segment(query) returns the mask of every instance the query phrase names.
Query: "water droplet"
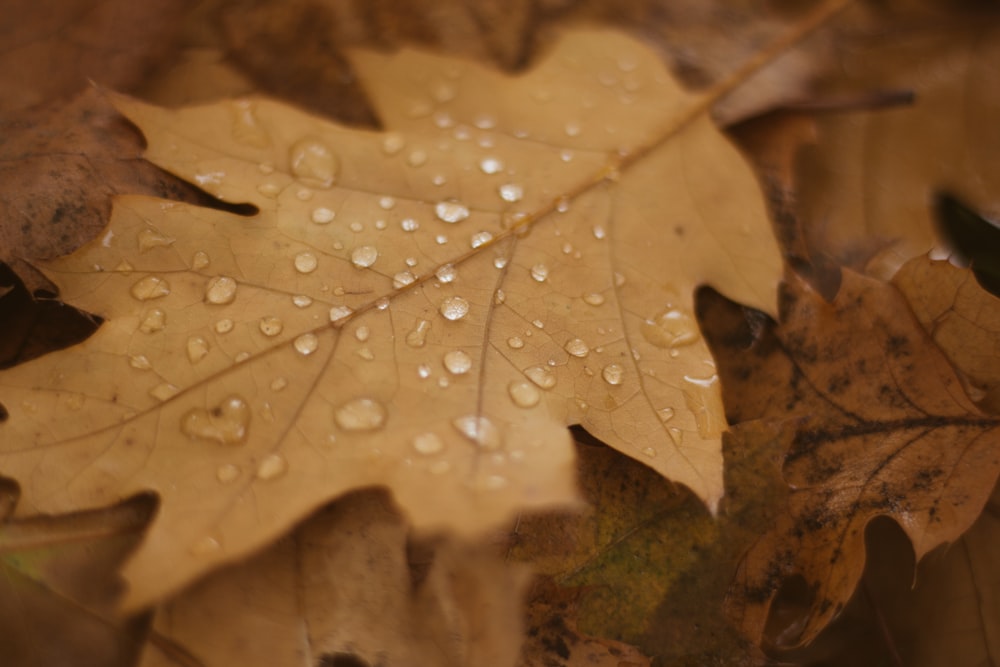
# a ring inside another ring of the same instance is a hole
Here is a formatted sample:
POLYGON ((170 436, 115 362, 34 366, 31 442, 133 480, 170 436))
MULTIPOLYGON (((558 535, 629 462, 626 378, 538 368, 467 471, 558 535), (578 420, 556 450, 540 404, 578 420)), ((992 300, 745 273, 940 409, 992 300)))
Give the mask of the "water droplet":
POLYGON ((400 225, 403 230, 407 232, 411 232, 416 231, 419 227, 419 222, 412 218, 405 218, 400 221, 400 225))
POLYGON ((496 269, 501 269, 505 268, 508 262, 508 258, 499 256, 494 258, 493 264, 496 269))
POLYGON ((586 342, 579 338, 574 338, 569 340, 565 343, 564 348, 569 354, 575 357, 583 358, 589 355, 590 350, 586 342))
POLYGON ((302 252, 297 254, 296 254, 293 261, 295 270, 304 274, 314 271, 318 266, 318 259, 312 252, 302 252))
POLYGON ((394 155, 400 152, 405 146, 405 137, 398 133, 392 132, 384 135, 382 145, 383 152, 387 155, 394 155))
POLYGON ((219 305, 223 305, 231 303, 234 301, 237 289, 237 283, 233 278, 226 276, 216 276, 211 278, 206 282, 205 293, 205 300, 209 303, 219 305))
POLYGON ((707 378, 698 378, 685 375, 682 390, 687 408, 695 417, 699 434, 703 438, 715 437, 727 428, 719 387, 719 376, 714 374, 707 378))
POLYGON ((436 216, 441 220, 445 222, 454 224, 462 221, 469 217, 469 208, 464 204, 455 200, 445 200, 437 203, 435 207, 436 216))
POLYGON ((462 319, 468 314, 470 306, 467 300, 459 296, 451 296, 444 299, 440 306, 440 313, 447 319, 451 321, 456 321, 462 319))
POLYGON ((307 356, 315 352, 318 347, 318 340, 317 336, 311 333, 307 333, 301 335, 294 340, 293 345, 297 352, 304 356, 307 356))
POLYGON ((166 315, 164 311, 159 309, 155 309, 148 312, 139 327, 141 332, 148 334, 155 333, 164 329, 166 322, 166 315))
POLYGON ((128 276, 134 270, 134 266, 124 259, 122 259, 114 269, 115 272, 118 272, 128 276))
POLYGON ((557 379, 556 375, 549 367, 540 365, 527 368, 524 371, 525 376, 538 386, 544 389, 550 389, 556 385, 557 379))
POLYGON ((279 454, 269 454, 262 459, 258 465, 256 472, 257 478, 266 481, 275 479, 286 473, 288 467, 287 460, 279 454))
POLYGON ((532 321, 532 325, 539 329, 544 329, 545 325, 543 321, 539 319, 536 319, 532 321))
POLYGON ((216 475, 217 480, 221 483, 226 484, 233 482, 239 477, 241 472, 239 467, 233 464, 223 464, 217 468, 216 475))
POLYGON ((310 217, 313 223, 322 225, 327 224, 333 221, 335 217, 335 212, 329 208, 323 207, 319 207, 313 210, 310 217))
POLYGON ((676 446, 682 445, 684 440, 684 432, 680 428, 674 427, 669 427, 668 432, 672 440, 676 446))
POLYGON ((245 361, 250 358, 250 353, 246 351, 237 353, 234 358, 234 362, 241 363, 245 361))
POLYGON ((394 197, 388 196, 383 196, 379 198, 378 203, 379 207, 384 210, 392 210, 396 205, 396 201, 394 197))
POLYGON ((698 327, 694 318, 684 311, 678 308, 669 308, 656 317, 645 321, 641 326, 641 333, 648 342, 660 348, 672 348, 692 344, 700 338, 698 327))
POLYGON ((275 392, 279 392, 286 388, 288 384, 287 378, 282 377, 276 377, 270 384, 270 389, 275 392))
POLYGON ((170 294, 170 288, 169 284, 166 280, 156 276, 146 276, 134 284, 131 288, 130 292, 133 297, 140 301, 145 301, 160 298, 170 294))
POLYGON ((675 413, 673 408, 669 407, 660 409, 656 411, 661 421, 665 423, 669 421, 673 418, 675 413))
POLYGON ((472 366, 472 359, 467 353, 461 350, 452 350, 445 353, 443 359, 443 363, 446 369, 449 372, 455 375, 460 375, 469 372, 472 366))
POLYGON ((205 440, 225 445, 240 444, 246 440, 251 414, 250 409, 245 400, 238 396, 233 395, 226 398, 218 405, 208 410, 204 408, 194 408, 187 411, 182 418, 180 427, 182 432, 190 438, 205 440))
POLYGON ((590 293, 583 296, 584 302, 590 305, 595 306, 600 306, 605 302, 605 298, 602 294, 598 293, 590 293))
POLYGON ((206 339, 200 336, 192 336, 187 340, 186 349, 188 359, 193 364, 200 362, 209 353, 210 347, 206 339))
POLYGON ((306 295, 296 295, 292 297, 292 301, 295 306, 299 308, 305 308, 309 306, 313 303, 313 299, 306 295))
POLYGON ((210 536, 206 536, 201 538, 190 547, 190 551, 193 555, 198 556, 205 557, 221 550, 221 545, 218 540, 210 536))
POLYGON ((500 172, 503 170, 504 166, 502 161, 495 157, 484 157, 479 164, 480 169, 483 173, 492 175, 500 172))
POLYGON ((224 318, 216 322, 214 326, 215 331, 220 334, 224 334, 228 333, 233 330, 234 326, 233 320, 228 318, 224 318))
POLYGON ((443 245, 448 243, 448 238, 446 235, 440 234, 435 237, 435 242, 439 245, 443 245))
POLYGON ((378 230, 382 230, 386 229, 387 225, 386 221, 382 219, 377 219, 374 224, 374 227, 378 230))
POLYGON ((175 243, 176 239, 168 237, 153 229, 147 228, 139 232, 137 236, 138 246, 140 253, 144 253, 154 248, 163 247, 168 247, 175 243))
POLYGON ((539 263, 531 267, 530 274, 533 280, 540 282, 545 282, 549 274, 549 268, 544 264, 539 263))
POLYGON ((593 236, 597 239, 602 240, 606 238, 606 231, 604 227, 600 225, 595 225, 592 229, 593 236))
POLYGON ((541 394, 536 386, 532 383, 520 380, 516 380, 511 382, 508 386, 508 393, 512 401, 517 407, 526 408, 530 408, 535 406, 540 402, 541 394))
POLYGON ((614 281, 616 287, 621 287, 625 285, 626 281, 626 277, 622 273, 618 272, 614 272, 614 281))
POLYGON ((427 162, 428 156, 426 152, 418 149, 411 152, 407 158, 407 164, 412 167, 421 167, 427 162))
POLYGON ((375 306, 378 310, 383 311, 389 308, 390 304, 390 299, 387 295, 383 297, 381 297, 375 301, 375 306))
POLYGON ((209 255, 203 251, 196 251, 192 258, 192 270, 200 270, 206 268, 210 263, 209 255))
POLYGON ((314 187, 329 188, 336 180, 339 170, 339 160, 326 144, 316 138, 305 138, 292 145, 289 155, 291 170, 295 177, 305 184, 314 187))
POLYGON ((431 324, 427 319, 418 319, 415 324, 414 328, 406 334, 405 341, 409 346, 417 348, 425 346, 426 336, 431 324))
POLYGON ((357 356, 366 361, 371 361, 375 359, 375 355, 369 347, 365 346, 356 351, 357 356))
POLYGON ((427 379, 431 374, 431 367, 425 364, 420 364, 417 369, 418 376, 422 379, 427 379))
POLYGON ((314 193, 311 189, 307 188, 300 188, 296 193, 296 198, 301 201, 308 201, 312 199, 314 193))
POLYGON ((567 122, 564 127, 564 131, 566 135, 572 137, 576 137, 580 135, 582 131, 580 124, 576 122, 567 122))
POLYGON ((153 367, 147 356, 143 355, 131 355, 129 358, 129 366, 138 370, 149 370, 153 367))
POLYGON ((610 385, 621 385, 624 379, 624 369, 620 364, 612 363, 605 366, 602 370, 602 378, 610 385))
POLYGON ((334 419, 336 423, 342 430, 356 432, 377 430, 383 426, 388 416, 385 407, 375 399, 364 397, 348 401, 334 410, 334 419))
POLYGON ((281 189, 276 183, 267 182, 256 186, 259 193, 269 198, 275 198, 280 193, 281 189))
POLYGON ((248 100, 238 100, 233 104, 234 120, 232 131, 233 138, 240 143, 256 148, 266 148, 270 143, 269 138, 257 119, 256 114, 256 104, 248 100))
POLYGON ((412 446, 415 451, 423 455, 432 455, 437 454, 443 451, 445 447, 443 440, 436 434, 431 432, 427 432, 415 436, 412 441, 412 446))
POLYGON ((259 322, 259 328, 262 334, 269 337, 272 337, 280 334, 283 329, 283 324, 281 320, 274 316, 268 316, 263 318, 259 322))
POLYGON ((370 330, 368 326, 364 325, 360 325, 355 329, 354 334, 355 337, 358 341, 363 342, 368 340, 370 336, 370 330))
POLYGON ((180 389, 176 386, 170 383, 164 382, 150 390, 149 394, 158 400, 165 401, 180 393, 180 389))
POLYGON ((509 202, 519 202, 523 197, 523 187, 518 184, 509 183, 498 186, 498 192, 502 200, 509 202))
POLYGON ((502 444, 499 430, 488 417, 476 415, 466 415, 453 420, 453 426, 466 438, 484 450, 497 450, 502 444))
POLYGON ((348 317, 353 313, 353 308, 341 305, 332 307, 329 312, 329 317, 330 321, 335 323, 348 317))
POLYGON ((503 289, 498 288, 494 293, 494 303, 497 305, 503 305, 506 301, 506 295, 503 289))
POLYGON ((657 450, 652 447, 647 447, 641 450, 643 454, 650 458, 654 458, 658 455, 657 450))
POLYGON ((418 264, 418 260, 414 257, 409 257, 405 259, 405 264, 409 267, 413 268, 414 267, 418 264))
POLYGON ((403 272, 396 273, 393 278, 393 287, 396 289, 400 289, 413 283, 416 279, 413 273, 409 271, 401 271, 403 272))
POLYGON ((524 347, 524 340, 517 336, 512 336, 507 339, 507 345, 513 349, 520 349, 524 347))
POLYGON ((446 264, 439 267, 435 273, 435 277, 442 283, 450 283, 454 281, 457 276, 457 271, 452 264, 446 264))
POLYGON ((351 261, 354 266, 358 268, 367 268, 372 266, 376 261, 378 257, 378 252, 375 247, 366 245, 355 248, 351 254, 351 261))

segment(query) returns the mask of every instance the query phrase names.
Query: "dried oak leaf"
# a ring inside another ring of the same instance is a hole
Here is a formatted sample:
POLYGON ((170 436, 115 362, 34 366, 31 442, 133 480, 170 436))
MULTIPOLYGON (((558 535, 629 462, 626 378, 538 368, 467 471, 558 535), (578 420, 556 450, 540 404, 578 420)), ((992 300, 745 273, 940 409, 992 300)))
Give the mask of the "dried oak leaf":
POLYGON ((317 506, 353 488, 385 484, 418 527, 445 527, 467 533, 488 529, 520 509, 575 502, 572 443, 565 426, 578 423, 607 443, 688 487, 713 507, 722 494, 720 433, 726 426, 713 362, 692 315, 693 289, 704 282, 755 308, 770 309, 782 265, 756 183, 747 165, 704 114, 714 97, 685 95, 651 52, 618 34, 581 32, 564 38, 547 59, 525 77, 508 78, 476 65, 415 52, 357 55, 356 66, 391 133, 346 129, 263 99, 169 111, 122 99, 119 106, 148 135, 148 158, 228 201, 251 202, 261 212, 251 217, 142 197, 118 198, 108 231, 72 256, 45 265, 67 301, 107 319, 95 336, 70 351, 49 356, 0 374, 0 400, 10 415, 0 426, 0 470, 21 481, 28 510, 43 511, 98 505, 141 491, 158 492, 162 505, 145 543, 127 567, 131 604, 147 603, 219 563, 260 547, 317 506), (614 87, 600 83, 611 70, 621 75, 614 87))
POLYGON ((154 634, 143 655, 142 667, 161 667, 196 664, 204 667, 349 664, 386 665, 425 665, 432 667, 514 666, 522 639, 522 595, 527 583, 527 570, 508 566, 484 549, 446 539, 430 548, 430 564, 408 562, 408 525, 384 494, 370 491, 349 495, 317 513, 289 535, 247 561, 217 571, 159 608, 154 623, 154 634))
POLYGON ((840 611, 852 593, 864 567, 864 528, 873 517, 886 515, 898 522, 911 540, 918 559, 941 543, 955 541, 975 520, 993 489, 1000 463, 999 421, 980 412, 964 392, 961 380, 912 315, 902 297, 891 287, 845 270, 838 298, 828 304, 800 279, 793 280, 783 297, 781 325, 765 333, 750 351, 726 343, 726 332, 712 332, 728 405, 736 407, 729 418, 783 420, 788 451, 782 471, 792 489, 786 511, 750 549, 738 569, 728 601, 732 616, 753 641, 762 641, 771 605, 783 582, 794 575, 803 577, 813 596, 809 616, 767 640, 779 648, 806 644, 840 611))

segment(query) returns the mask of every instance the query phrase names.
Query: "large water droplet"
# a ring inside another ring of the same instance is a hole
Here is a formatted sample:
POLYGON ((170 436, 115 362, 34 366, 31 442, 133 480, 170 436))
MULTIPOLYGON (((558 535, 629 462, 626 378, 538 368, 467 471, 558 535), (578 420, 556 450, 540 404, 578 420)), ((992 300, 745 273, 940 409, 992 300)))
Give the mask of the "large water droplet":
POLYGON ((470 307, 469 301, 459 296, 451 296, 444 299, 440 306, 440 313, 447 319, 451 321, 456 321, 462 319, 468 314, 470 307))
POLYGON ((164 311, 159 309, 154 309, 147 313, 140 325, 139 330, 144 333, 149 334, 163 330, 166 323, 166 315, 164 311))
POLYGON ((318 347, 318 340, 317 336, 311 333, 307 333, 301 335, 294 340, 293 345, 297 352, 304 356, 307 356, 315 352, 318 347))
POLYGON ((187 357, 192 364, 198 363, 209 353, 210 347, 206 339, 200 336, 193 336, 188 339, 186 346, 187 357))
POLYGON ((174 243, 176 239, 168 237, 153 229, 147 228, 139 232, 137 236, 138 248, 142 254, 154 248, 163 247, 168 247, 174 243))
POLYGON ((472 366, 472 359, 467 353, 461 350, 450 350, 443 357, 443 363, 446 369, 452 374, 459 375, 469 372, 472 366))
POLYGON ((256 472, 257 478, 266 481, 275 479, 285 474, 288 467, 287 461, 281 454, 269 454, 262 459, 258 465, 256 472))
POLYGON ((486 416, 472 415, 466 415, 453 420, 453 426, 466 438, 484 450, 494 450, 499 449, 502 443, 499 429, 486 416))
POLYGON ((329 147, 319 139, 307 138, 299 141, 292 145, 289 155, 291 170, 297 179, 307 185, 314 187, 329 188, 336 180, 339 170, 339 160, 329 147))
POLYGON ((155 276, 146 276, 134 284, 131 288, 130 292, 133 297, 140 301, 152 300, 166 296, 170 294, 170 288, 169 284, 165 279, 155 276))
POLYGON ((523 408, 531 408, 538 404, 541 398, 541 394, 536 386, 532 383, 521 380, 511 382, 508 386, 508 393, 513 403, 517 406, 523 408))
POLYGON ((549 367, 540 365, 527 368, 523 373, 533 382, 540 387, 544 389, 550 389, 555 386, 557 379, 556 375, 549 367))
POLYGON ((467 206, 459 201, 451 200, 437 202, 435 209, 436 217, 445 222, 454 224, 462 221, 469 217, 469 210, 467 206))
POLYGON ((235 445, 245 441, 252 412, 243 398, 234 395, 226 398, 218 405, 208 410, 201 408, 194 408, 187 411, 182 418, 180 428, 185 435, 191 438, 205 440, 225 445, 235 445))
POLYGON ((405 341, 409 346, 417 348, 423 347, 426 342, 426 336, 431 324, 427 319, 418 319, 415 324, 414 328, 406 334, 405 341))
POLYGON ((610 385, 621 385, 624 379, 624 369, 620 364, 612 363, 605 366, 602 370, 602 378, 610 385))
POLYGON ((582 358, 586 357, 589 353, 590 349, 586 342, 579 338, 574 338, 569 340, 565 343, 564 348, 569 354, 575 357, 582 358))
POLYGON ((387 411, 381 403, 371 398, 363 397, 348 401, 334 410, 334 419, 336 423, 342 430, 355 432, 377 430, 383 426, 387 418, 387 411))
POLYGON ((700 336, 696 321, 691 315, 678 308, 669 308, 653 319, 647 320, 641 326, 641 333, 646 340, 657 347, 666 348, 672 348, 691 344, 697 341, 700 336))
POLYGON ((374 246, 366 245, 355 248, 351 254, 351 261, 354 266, 358 268, 367 268, 372 266, 376 261, 378 257, 378 251, 374 246))
POLYGON ((295 270, 302 274, 310 273, 318 268, 318 259, 312 252, 301 252, 295 255, 293 262, 295 270))
POLYGON ((216 276, 211 278, 206 282, 205 293, 205 300, 209 303, 219 305, 225 305, 233 302, 237 291, 237 283, 233 278, 226 276, 216 276))
POLYGON ((432 432, 427 432, 415 436, 412 441, 412 446, 414 450, 420 454, 429 456, 442 452, 445 447, 443 440, 436 434, 432 432))
POLYGON ((283 329, 283 323, 278 317, 272 316, 263 317, 259 322, 259 328, 262 334, 269 337, 272 337, 280 334, 283 329))
POLYGON ((215 331, 220 334, 225 334, 231 332, 235 326, 233 320, 228 318, 224 318, 216 322, 214 326, 215 331))

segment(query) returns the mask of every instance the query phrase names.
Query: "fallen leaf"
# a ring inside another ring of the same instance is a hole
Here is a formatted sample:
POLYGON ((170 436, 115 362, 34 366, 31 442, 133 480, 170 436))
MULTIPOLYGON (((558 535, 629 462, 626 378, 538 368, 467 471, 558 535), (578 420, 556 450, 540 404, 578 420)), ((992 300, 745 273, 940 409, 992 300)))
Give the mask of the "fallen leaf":
POLYGON ((158 667, 198 665, 204 667, 343 664, 455 666, 514 666, 522 638, 522 598, 527 578, 525 569, 508 567, 483 549, 446 540, 430 548, 430 562, 415 569, 407 560, 409 527, 383 493, 368 491, 343 498, 306 521, 295 532, 249 560, 218 571, 160 607, 154 622, 155 636, 143 655, 142 667, 158 667))
POLYGON ((127 567, 131 605, 144 605, 224 561, 257 549, 318 505, 351 489, 385 483, 418 528, 448 527, 465 533, 486 530, 519 510, 575 502, 572 447, 565 426, 578 423, 609 444, 690 488, 712 507, 722 494, 720 433, 726 426, 712 360, 692 314, 693 289, 704 282, 757 309, 770 308, 781 264, 754 178, 736 150, 715 130, 704 111, 751 67, 708 95, 685 95, 650 51, 611 32, 569 35, 530 75, 510 79, 475 65, 409 51, 394 56, 358 55, 355 63, 391 133, 379 134, 342 128, 265 100, 247 100, 170 112, 123 99, 118 104, 149 137, 148 158, 230 202, 251 202, 261 213, 251 217, 140 197, 119 198, 108 231, 73 256, 45 265, 67 301, 107 319, 96 335, 70 353, 51 355, 0 374, 4 472, 22 480, 27 509, 45 511, 99 505, 142 490, 159 493, 161 508, 143 546, 127 567), (627 74, 615 87, 599 83, 606 70, 627 74))
POLYGON ((782 323, 751 351, 727 346, 725 331, 712 332, 728 404, 738 407, 731 419, 777 419, 786 423, 782 441, 790 447, 782 471, 792 489, 787 510, 747 553, 734 579, 729 602, 731 614, 747 636, 782 649, 807 643, 841 610, 857 584, 864 565, 864 528, 873 517, 885 515, 898 522, 911 540, 918 559, 939 544, 955 541, 975 521, 996 481, 1000 457, 996 439, 998 420, 981 413, 962 390, 962 383, 941 352, 932 344, 895 289, 845 270, 838 298, 830 305, 798 279, 790 283, 782 307, 782 323), (783 582, 797 575, 803 578, 812 598, 808 615, 764 638, 770 608, 783 582))
POLYGON ((88 667, 108 667, 129 664, 138 656, 148 618, 119 619, 113 612, 123 584, 117 573, 118 566, 139 541, 152 511, 152 503, 142 498, 107 509, 56 516, 17 520, 11 517, 18 497, 15 485, 0 479, 0 645, 5 663, 22 667, 45 667, 56 664, 70 664, 88 667))

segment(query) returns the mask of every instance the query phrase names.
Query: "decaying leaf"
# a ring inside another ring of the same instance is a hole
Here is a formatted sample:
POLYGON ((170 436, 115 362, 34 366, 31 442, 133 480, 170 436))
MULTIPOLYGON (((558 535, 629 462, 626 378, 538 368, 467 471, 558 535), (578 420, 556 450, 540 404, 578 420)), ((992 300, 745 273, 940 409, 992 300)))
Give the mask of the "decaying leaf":
POLYGON ((131 605, 145 604, 218 563, 258 548, 322 502, 364 485, 386 484, 417 526, 480 532, 524 508, 575 502, 572 449, 565 425, 580 423, 601 440, 691 488, 713 507, 722 493, 720 434, 725 427, 714 364, 691 313, 694 286, 707 282, 742 303, 769 310, 781 265, 753 175, 703 112, 726 87, 699 97, 682 92, 650 51, 611 32, 568 35, 530 75, 511 79, 474 65, 413 52, 357 55, 356 66, 390 132, 382 134, 345 129, 261 99, 172 112, 120 99, 118 103, 149 138, 148 158, 230 202, 251 202, 261 213, 250 217, 139 197, 119 198, 108 230, 75 255, 45 265, 67 301, 107 319, 96 335, 70 352, 46 357, 0 375, 0 402, 5 406, 0 469, 23 482, 26 511, 52 511, 103 504, 142 490, 159 493, 161 507, 144 545, 127 567, 131 605))
POLYGON ((461 666, 492 665, 499 667, 515 665, 523 633, 521 611, 526 569, 506 567, 499 558, 478 548, 446 540, 433 548, 430 562, 415 567, 407 562, 408 526, 384 494, 368 491, 346 497, 316 514, 290 535, 244 563, 220 570, 163 606, 153 622, 156 636, 144 653, 142 667, 186 667, 193 662, 204 667, 343 664, 461 666))
POLYGON ((726 345, 726 332, 713 332, 726 393, 732 392, 738 420, 765 418, 785 421, 784 441, 790 447, 782 471, 792 489, 786 514, 749 550, 736 575, 729 602, 732 615, 750 638, 761 641, 771 605, 783 582, 796 575, 803 577, 813 598, 809 615, 766 639, 778 648, 807 643, 843 606, 855 588, 864 564, 864 528, 872 518, 885 514, 898 522, 911 540, 918 559, 938 545, 956 540, 975 520, 993 488, 1000 466, 999 421, 981 413, 963 391, 962 383, 941 352, 933 345, 894 288, 846 271, 836 300, 830 305, 799 280, 790 284, 782 308, 782 325, 764 332, 751 352, 726 345))

